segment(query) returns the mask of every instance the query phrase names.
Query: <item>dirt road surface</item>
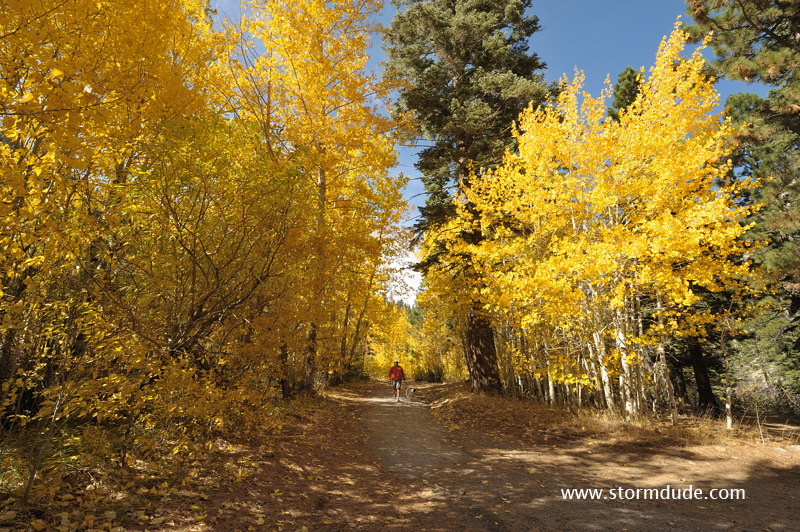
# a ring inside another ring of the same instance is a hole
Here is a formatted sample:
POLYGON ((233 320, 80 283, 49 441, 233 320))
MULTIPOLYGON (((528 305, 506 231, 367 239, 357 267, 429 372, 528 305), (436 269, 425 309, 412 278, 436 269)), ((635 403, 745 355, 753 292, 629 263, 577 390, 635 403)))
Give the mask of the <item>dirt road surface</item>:
POLYGON ((616 436, 560 428, 503 410, 477 412, 481 422, 448 430, 431 412, 430 406, 418 398, 436 390, 434 385, 420 385, 416 398, 395 402, 387 385, 380 383, 365 384, 332 390, 308 418, 300 419, 263 454, 258 473, 244 483, 221 488, 208 500, 210 518, 202 530, 330 530, 528 531, 573 530, 693 530, 800 531, 800 452, 788 445, 725 441, 699 444, 658 437, 616 436), (635 489, 655 488, 662 492, 668 486, 685 494, 691 485, 693 498, 677 500, 643 500, 643 490, 636 500, 635 489), (564 499, 563 489, 604 489, 597 500, 564 499), (711 489, 743 490, 745 500, 715 500, 707 498, 711 489))

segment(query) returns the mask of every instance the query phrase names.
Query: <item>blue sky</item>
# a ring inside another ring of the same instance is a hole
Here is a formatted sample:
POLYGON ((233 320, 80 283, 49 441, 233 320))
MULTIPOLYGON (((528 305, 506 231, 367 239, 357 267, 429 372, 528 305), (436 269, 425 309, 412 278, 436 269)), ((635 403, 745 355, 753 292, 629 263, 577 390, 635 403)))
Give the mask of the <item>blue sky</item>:
POLYGON ((678 16, 688 23, 688 18, 684 15, 686 7, 684 0, 534 0, 533 11, 540 19, 542 30, 533 36, 531 48, 547 63, 547 79, 556 79, 566 72, 570 77, 576 67, 586 72, 586 89, 593 94, 599 93, 606 75, 611 74, 612 83, 627 64, 635 68, 652 64, 658 44, 665 35, 669 34, 678 16))

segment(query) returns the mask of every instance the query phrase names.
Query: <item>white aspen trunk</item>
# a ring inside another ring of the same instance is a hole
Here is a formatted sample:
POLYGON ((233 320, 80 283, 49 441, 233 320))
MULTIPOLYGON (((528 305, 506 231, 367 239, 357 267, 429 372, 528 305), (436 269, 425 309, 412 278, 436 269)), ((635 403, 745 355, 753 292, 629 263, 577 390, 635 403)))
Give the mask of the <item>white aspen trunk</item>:
POLYGON ((634 388, 636 391, 636 408, 637 412, 642 412, 644 409, 647 401, 647 397, 645 387, 645 379, 643 374, 644 370, 644 366, 642 360, 634 366, 634 388))
POLYGON ((624 368, 620 372, 618 378, 617 377, 619 392, 618 390, 620 403, 623 407, 626 416, 630 414, 630 405, 628 396, 627 391, 627 387, 625 375, 624 368))
POLYGON ((604 362, 605 354, 605 346, 600 331, 593 331, 593 338, 595 345, 595 349, 593 351, 595 359, 600 371, 601 381, 603 388, 604 395, 607 408, 612 411, 616 409, 616 405, 613 392, 610 376, 604 362))
POLYGON ((638 404, 637 395, 635 387, 635 369, 628 361, 628 351, 621 351, 620 361, 621 365, 620 382, 622 401, 625 407, 626 415, 631 416, 638 414, 638 404))
POLYGON ((555 385, 552 379, 548 369, 548 388, 549 404, 552 406, 556 406, 556 402, 557 398, 556 399, 555 385))
MULTIPOLYGON (((662 374, 666 390, 669 398, 671 410, 671 423, 674 427, 677 424, 678 412, 674 388, 672 384, 666 359, 663 337, 659 338, 659 342, 657 347, 662 367, 662 374)), ((662 305, 660 297, 657 300, 657 313, 659 326, 663 327, 663 322, 662 305)))
POLYGON ((586 373, 595 384, 595 385, 590 388, 591 396, 595 398, 596 404, 600 405, 603 401, 603 390, 602 381, 593 352, 593 348, 592 344, 587 342, 586 345, 588 356, 584 358, 583 363, 586 373))
POLYGON ((599 369, 606 406, 611 412, 617 410, 613 387, 606 363, 607 355, 605 342, 602 336, 603 327, 601 325, 603 321, 600 317, 603 312, 593 302, 597 300, 597 292, 591 284, 587 284, 584 289, 589 291, 592 301, 584 305, 584 312, 593 317, 592 337, 594 345, 594 351, 589 343, 590 355, 594 356, 595 361, 599 369))
POLYGON ((732 430, 733 426, 732 405, 732 388, 729 384, 726 388, 726 430, 732 430))
POLYGON ((730 371, 730 364, 727 351, 725 329, 722 330, 721 340, 725 370, 726 398, 725 406, 726 420, 726 429, 730 431, 733 427, 732 404, 732 389, 730 371))
POLYGON ((551 374, 549 357, 547 357, 546 360, 547 377, 548 383, 548 392, 549 404, 554 407, 556 404, 555 385, 552 378, 552 374, 551 374))
POLYGON ((616 347, 620 355, 621 370, 619 378, 621 399, 624 404, 626 415, 633 415, 637 414, 635 400, 633 396, 633 391, 631 387, 632 373, 630 365, 627 360, 628 351, 625 334, 623 319, 620 312, 618 310, 615 322, 615 339, 616 347))

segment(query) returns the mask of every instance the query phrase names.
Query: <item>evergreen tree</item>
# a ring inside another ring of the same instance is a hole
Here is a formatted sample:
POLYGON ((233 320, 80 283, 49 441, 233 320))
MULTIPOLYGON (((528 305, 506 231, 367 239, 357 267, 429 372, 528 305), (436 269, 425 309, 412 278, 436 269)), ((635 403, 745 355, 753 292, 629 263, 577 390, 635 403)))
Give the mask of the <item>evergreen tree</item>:
POLYGON ((796 73, 800 65, 800 3, 769 0, 690 0, 690 13, 698 23, 691 30, 698 40, 711 30, 714 34, 712 45, 718 58, 713 64, 717 74, 732 79, 750 82, 757 81, 774 87, 765 100, 753 94, 736 94, 727 101, 728 114, 744 127, 741 135, 742 145, 738 162, 743 173, 771 180, 764 183, 757 199, 766 205, 758 216, 759 225, 754 236, 770 238, 771 250, 764 259, 768 266, 774 267, 791 283, 800 283, 800 248, 796 242, 800 232, 800 183, 795 182, 800 160, 798 151, 800 136, 800 82, 796 73))
MULTIPOLYGON (((428 197, 416 229, 419 235, 433 232, 454 216, 451 190, 462 191, 473 175, 480 176, 482 170, 499 164, 506 149, 510 144, 512 124, 529 102, 543 102, 548 91, 541 74, 544 64, 528 47, 528 38, 539 29, 538 17, 525 14, 531 0, 393 0, 398 12, 385 36, 388 59, 386 75, 404 81, 398 100, 398 111, 411 114, 416 120, 419 135, 431 142, 420 151, 416 167, 422 174, 428 197)), ((493 332, 476 299, 466 318, 466 352, 473 391, 497 390, 500 384, 497 368, 493 332)), ((418 266, 422 272, 440 263, 443 250, 439 249, 418 266)), ((468 230, 461 235, 464 240, 476 243, 483 238, 478 230, 468 230)), ((468 270, 453 275, 471 275, 468 270)))
POLYGON ((716 59, 712 64, 715 74, 729 79, 768 84, 772 88, 765 99, 754 94, 742 93, 731 96, 726 103, 727 113, 740 127, 740 146, 735 163, 739 173, 765 179, 752 200, 765 206, 752 218, 756 224, 749 236, 755 240, 768 240, 768 245, 757 258, 774 273, 779 292, 762 301, 772 309, 758 318, 754 337, 746 343, 765 368, 774 364, 785 367, 778 378, 786 377, 782 385, 800 389, 800 380, 796 374, 797 354, 800 349, 800 223, 800 183, 797 179, 800 161, 800 2, 771 0, 689 0, 689 12, 697 24, 689 29, 698 41, 711 31, 716 59))
POLYGON ((800 2, 768 0, 690 0, 690 12, 698 24, 690 29, 698 40, 712 30, 713 36, 712 46, 718 59, 712 64, 716 74, 735 80, 764 83, 773 87, 765 100, 753 94, 736 94, 727 101, 728 114, 744 127, 741 139, 743 143, 738 162, 745 173, 760 178, 770 178, 769 182, 764 183, 757 199, 766 204, 759 216, 758 237, 768 237, 771 241, 771 249, 765 260, 767 265, 779 269, 787 281, 800 284, 800 217, 800 184, 795 180, 800 164, 800 80, 797 75, 800 60, 800 2))
POLYGON ((612 106, 608 108, 608 115, 614 120, 619 121, 619 112, 633 103, 639 92, 641 80, 641 74, 630 66, 628 66, 619 74, 617 82, 614 87, 612 106))

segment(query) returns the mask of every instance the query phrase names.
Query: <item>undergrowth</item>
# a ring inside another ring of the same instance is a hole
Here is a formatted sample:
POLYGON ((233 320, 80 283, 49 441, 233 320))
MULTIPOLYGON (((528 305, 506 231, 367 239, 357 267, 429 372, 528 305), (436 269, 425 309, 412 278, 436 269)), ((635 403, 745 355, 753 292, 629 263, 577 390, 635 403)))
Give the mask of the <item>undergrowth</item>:
POLYGON ((725 420, 706 415, 681 415, 673 427, 669 416, 650 413, 628 420, 617 413, 592 409, 583 409, 575 412, 525 399, 500 396, 470 394, 465 385, 450 384, 426 391, 420 396, 431 404, 433 415, 451 431, 469 427, 505 439, 533 442, 602 437, 631 441, 640 440, 680 446, 701 445, 714 445, 732 442, 784 445, 796 445, 800 439, 800 427, 782 426, 778 427, 741 416, 735 421, 732 430, 726 430, 725 420))
POLYGON ((31 467, 31 450, 37 448, 28 432, 5 434, 0 443, 0 530, 57 530, 65 532, 80 530, 109 530, 170 524, 199 524, 206 519, 201 503, 221 485, 245 481, 257 470, 259 457, 272 436, 282 431, 288 417, 301 417, 314 406, 311 400, 300 399, 263 413, 261 425, 246 433, 231 428, 223 432, 183 434, 175 427, 175 433, 144 427, 129 428, 92 423, 67 427, 45 458, 27 501, 20 498, 31 467))

